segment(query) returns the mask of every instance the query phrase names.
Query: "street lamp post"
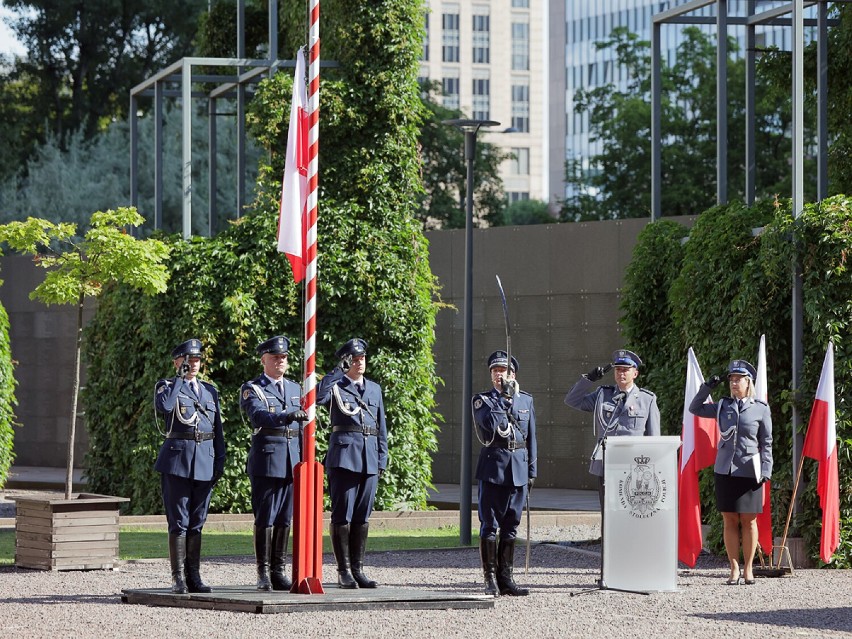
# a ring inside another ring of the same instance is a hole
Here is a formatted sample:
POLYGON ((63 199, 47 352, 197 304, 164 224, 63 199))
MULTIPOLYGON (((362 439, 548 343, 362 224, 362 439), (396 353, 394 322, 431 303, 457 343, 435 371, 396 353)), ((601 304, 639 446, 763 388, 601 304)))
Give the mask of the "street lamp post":
POLYGON ((470 403, 472 395, 472 301, 473 275, 473 213, 474 169, 476 138, 478 131, 481 127, 499 126, 499 122, 487 120, 463 119, 443 120, 444 124, 456 126, 464 132, 465 138, 464 155, 467 167, 466 188, 465 260, 463 359, 462 436, 460 484, 460 545, 471 545, 471 488, 472 478, 471 467, 472 437, 471 410, 470 403))

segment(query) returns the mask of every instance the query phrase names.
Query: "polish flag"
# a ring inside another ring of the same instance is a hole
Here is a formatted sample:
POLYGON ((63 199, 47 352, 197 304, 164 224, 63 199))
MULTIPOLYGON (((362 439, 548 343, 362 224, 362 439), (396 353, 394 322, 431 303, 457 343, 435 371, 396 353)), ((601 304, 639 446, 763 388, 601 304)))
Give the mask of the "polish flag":
POLYGON ((819 461, 817 488, 823 516, 820 549, 820 557, 824 563, 828 563, 839 544, 839 486, 837 444, 835 421, 835 405, 833 344, 829 342, 820 378, 804 444, 803 455, 819 461))
MULTIPOLYGON (((694 567, 702 547, 701 510, 699 491, 699 471, 715 462, 718 433, 715 419, 697 417, 689 412, 688 407, 705 380, 691 346, 688 351, 688 357, 682 425, 682 442, 679 474, 678 541, 678 560, 690 567, 694 567)), ((709 396, 706 402, 713 402, 709 396)))
MULTIPOLYGON (((771 487, 771 481, 766 481, 763 488, 763 512, 757 516, 758 542, 764 554, 770 554, 773 547, 773 539, 771 515, 771 503, 770 499, 771 487)), ((755 393, 757 398, 768 403, 768 389, 766 355, 765 335, 760 336, 757 372, 757 378, 755 382, 755 393)))
POLYGON ((277 234, 277 250, 286 254, 291 265, 295 283, 304 279, 307 260, 307 214, 308 182, 307 175, 309 159, 308 148, 309 115, 307 111, 307 102, 305 80, 305 63, 303 50, 299 49, 297 56, 290 115, 277 234))

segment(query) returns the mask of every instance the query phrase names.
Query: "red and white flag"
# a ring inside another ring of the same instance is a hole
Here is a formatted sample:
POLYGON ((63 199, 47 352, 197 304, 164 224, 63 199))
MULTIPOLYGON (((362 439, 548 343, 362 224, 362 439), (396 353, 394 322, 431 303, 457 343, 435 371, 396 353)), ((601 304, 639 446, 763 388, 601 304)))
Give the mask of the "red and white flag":
MULTIPOLYGON (((689 412, 688 407, 705 380, 691 346, 688 351, 688 358, 682 426, 682 442, 680 463, 678 496, 679 500, 678 519, 678 560, 690 567, 694 567, 702 547, 701 510, 699 491, 699 471, 715 462, 718 433, 715 419, 698 417, 689 412)), ((713 402, 709 396, 707 402, 713 402)))
MULTIPOLYGON (((763 512, 757 516, 758 542, 764 554, 770 554, 774 544, 772 529, 770 496, 771 492, 771 482, 767 481, 764 485, 763 492, 763 512)), ((757 370, 757 377, 755 381, 755 393, 757 398, 768 403, 768 389, 765 335, 760 336, 757 370)))
POLYGON ((803 455, 817 460, 819 464, 817 487, 823 517, 820 548, 820 558, 827 564, 839 544, 840 529, 839 524, 839 484, 836 427, 835 422, 835 406, 833 344, 829 342, 804 443, 803 455))
POLYGON ((277 235, 277 250, 286 254, 291 266, 295 282, 299 282, 304 279, 307 260, 307 222, 308 180, 307 176, 309 159, 308 148, 309 115, 307 108, 304 53, 300 48, 297 56, 290 115, 277 235))

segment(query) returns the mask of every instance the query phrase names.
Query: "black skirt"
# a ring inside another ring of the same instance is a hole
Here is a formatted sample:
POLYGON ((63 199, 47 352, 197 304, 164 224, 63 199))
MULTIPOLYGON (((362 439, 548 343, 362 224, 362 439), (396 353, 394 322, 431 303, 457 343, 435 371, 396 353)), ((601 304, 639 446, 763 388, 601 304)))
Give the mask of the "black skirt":
POLYGON ((717 474, 713 475, 715 479, 715 493, 717 509, 721 512, 746 513, 753 513, 760 514, 763 510, 763 487, 754 478, 717 474))

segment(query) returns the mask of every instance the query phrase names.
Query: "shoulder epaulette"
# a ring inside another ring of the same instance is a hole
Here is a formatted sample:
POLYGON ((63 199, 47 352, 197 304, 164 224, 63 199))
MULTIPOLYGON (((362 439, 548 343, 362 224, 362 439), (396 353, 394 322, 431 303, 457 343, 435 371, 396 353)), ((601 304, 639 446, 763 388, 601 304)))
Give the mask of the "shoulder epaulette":
POLYGON ((643 388, 639 388, 640 392, 642 392, 651 395, 652 397, 656 397, 655 393, 647 389, 643 388))

